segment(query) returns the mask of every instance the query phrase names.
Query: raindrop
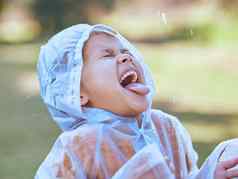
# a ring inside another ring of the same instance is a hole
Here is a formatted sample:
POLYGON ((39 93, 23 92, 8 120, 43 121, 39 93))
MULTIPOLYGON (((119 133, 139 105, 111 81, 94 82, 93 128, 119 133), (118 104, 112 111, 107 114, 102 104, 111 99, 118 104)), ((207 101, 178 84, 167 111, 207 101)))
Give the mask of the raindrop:
POLYGON ((165 13, 161 13, 162 20, 165 25, 167 25, 167 21, 166 14, 165 13))

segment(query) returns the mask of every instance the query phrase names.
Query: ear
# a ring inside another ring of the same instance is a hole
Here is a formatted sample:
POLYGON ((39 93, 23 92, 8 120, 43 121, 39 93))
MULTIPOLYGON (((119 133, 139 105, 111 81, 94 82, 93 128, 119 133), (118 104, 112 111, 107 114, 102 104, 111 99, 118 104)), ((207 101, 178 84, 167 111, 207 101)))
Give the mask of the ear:
POLYGON ((83 91, 85 90, 81 90, 80 95, 80 100, 81 106, 85 106, 89 101, 88 95, 83 91))

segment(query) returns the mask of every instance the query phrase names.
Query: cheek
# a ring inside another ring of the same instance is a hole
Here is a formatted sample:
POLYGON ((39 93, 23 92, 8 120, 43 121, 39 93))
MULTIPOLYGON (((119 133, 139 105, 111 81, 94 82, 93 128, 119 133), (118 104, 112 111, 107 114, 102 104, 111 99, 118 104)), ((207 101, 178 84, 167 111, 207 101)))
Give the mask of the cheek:
POLYGON ((116 73, 116 67, 113 63, 107 62, 108 63, 104 62, 105 63, 95 64, 90 66, 89 65, 85 71, 84 76, 85 77, 83 81, 85 82, 84 85, 87 89, 93 93, 97 91, 98 94, 98 92, 103 90, 104 91, 113 88, 113 85, 118 81, 116 73))

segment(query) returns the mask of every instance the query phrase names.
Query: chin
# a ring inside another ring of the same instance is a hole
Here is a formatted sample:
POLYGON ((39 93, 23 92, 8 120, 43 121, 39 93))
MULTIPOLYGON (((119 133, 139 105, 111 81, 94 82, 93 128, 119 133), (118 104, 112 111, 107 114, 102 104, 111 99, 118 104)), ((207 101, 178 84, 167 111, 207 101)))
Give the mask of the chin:
POLYGON ((145 99, 144 101, 138 102, 134 102, 128 105, 130 110, 131 115, 135 116, 147 110, 149 106, 149 102, 145 99))
POLYGON ((120 96, 121 102, 122 100, 127 109, 124 114, 124 116, 135 116, 145 111, 146 111, 149 106, 149 101, 147 96, 146 95, 144 96, 138 95, 128 90, 126 90, 122 88, 121 97, 120 96))

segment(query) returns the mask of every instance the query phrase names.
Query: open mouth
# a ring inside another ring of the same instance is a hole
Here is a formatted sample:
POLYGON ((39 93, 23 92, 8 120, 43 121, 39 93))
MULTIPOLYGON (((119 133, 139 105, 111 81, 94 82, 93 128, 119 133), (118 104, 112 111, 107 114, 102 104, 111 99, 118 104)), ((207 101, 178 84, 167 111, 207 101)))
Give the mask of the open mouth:
POLYGON ((136 95, 141 95, 143 96, 149 93, 149 88, 142 82, 141 77, 139 73, 139 72, 134 69, 131 69, 122 74, 119 80, 120 85, 125 89, 126 89, 132 92, 138 94, 136 95))
POLYGON ((122 87, 124 87, 124 88, 128 85, 132 83, 138 82, 139 81, 138 79, 138 75, 136 71, 134 70, 130 70, 128 71, 122 75, 119 81, 122 87))

